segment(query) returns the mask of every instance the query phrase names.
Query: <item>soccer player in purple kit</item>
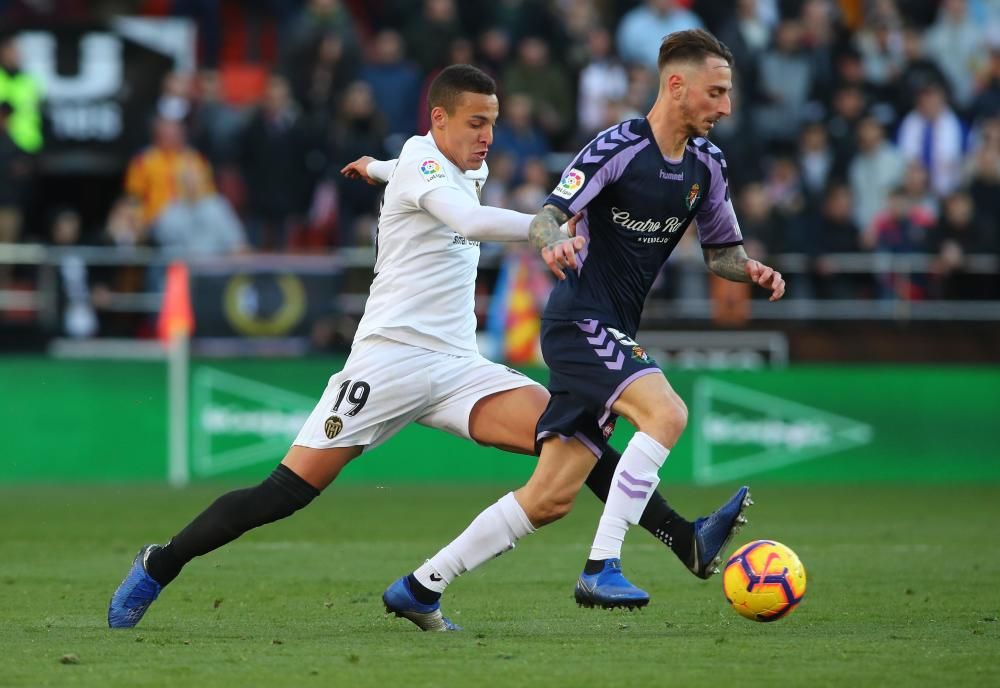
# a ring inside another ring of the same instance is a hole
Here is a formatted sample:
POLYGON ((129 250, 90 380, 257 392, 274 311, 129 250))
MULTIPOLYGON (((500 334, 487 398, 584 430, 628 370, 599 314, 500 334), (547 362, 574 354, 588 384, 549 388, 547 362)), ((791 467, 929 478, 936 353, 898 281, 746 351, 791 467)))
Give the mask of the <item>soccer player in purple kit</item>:
MULTIPOLYGON (((650 597, 622 575, 620 553, 628 526, 637 523, 659 481, 658 472, 687 423, 687 408, 660 370, 634 339, 645 299, 658 272, 690 224, 695 224, 709 270, 725 279, 753 283, 771 291, 770 301, 783 297, 785 284, 779 272, 747 257, 729 193, 724 155, 706 137, 716 122, 730 113, 732 55, 728 48, 703 29, 671 33, 660 45, 658 96, 647 117, 625 121, 601 133, 579 153, 530 225, 530 240, 559 279, 543 315, 542 351, 550 372, 551 399, 536 428, 541 455, 533 475, 513 496, 525 512, 537 513, 537 503, 565 504, 533 527, 563 517, 605 447, 619 415, 625 417, 637 430, 620 459, 588 559, 574 595, 581 606, 642 607, 650 597), (560 234, 559 226, 580 210, 586 212, 574 238, 560 234)), ((406 592, 438 607, 441 593, 458 575, 513 547, 516 540, 532 531, 503 516, 494 505, 478 516, 462 534, 413 573, 394 582, 382 597, 391 609, 406 592)), ((725 509, 695 523, 694 548, 710 540, 717 557, 708 562, 692 551, 703 578, 711 574, 750 501, 749 489, 743 487, 725 509)))

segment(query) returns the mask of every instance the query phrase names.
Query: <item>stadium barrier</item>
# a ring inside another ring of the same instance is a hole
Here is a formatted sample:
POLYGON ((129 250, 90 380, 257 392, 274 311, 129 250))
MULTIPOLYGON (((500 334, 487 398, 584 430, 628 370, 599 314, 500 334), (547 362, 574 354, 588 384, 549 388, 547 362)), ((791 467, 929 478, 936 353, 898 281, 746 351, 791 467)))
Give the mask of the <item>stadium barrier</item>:
MULTIPOLYGON (((662 471, 664 481, 711 483, 750 480, 787 481, 883 481, 928 482, 1000 480, 1000 464, 989 428, 1000 405, 1000 367, 858 366, 795 366, 753 371, 670 371, 668 378, 690 407, 690 425, 662 471)), ((0 386, 5 409, 0 416, 4 445, 0 482, 42 482, 167 481, 168 471, 168 394, 164 362, 150 360, 82 361, 10 356, 0 360, 0 386)), ((196 360, 191 361, 187 474, 194 480, 217 479, 244 481, 265 475, 282 456, 341 359, 255 360, 196 360)), ((533 460, 479 447, 427 428, 411 427, 383 446, 361 457, 346 469, 343 480, 375 482, 514 482, 529 475, 533 460)), ((623 421, 614 440, 621 447, 630 435, 623 421)), ((544 382, 545 369, 528 369, 526 373, 544 382)))

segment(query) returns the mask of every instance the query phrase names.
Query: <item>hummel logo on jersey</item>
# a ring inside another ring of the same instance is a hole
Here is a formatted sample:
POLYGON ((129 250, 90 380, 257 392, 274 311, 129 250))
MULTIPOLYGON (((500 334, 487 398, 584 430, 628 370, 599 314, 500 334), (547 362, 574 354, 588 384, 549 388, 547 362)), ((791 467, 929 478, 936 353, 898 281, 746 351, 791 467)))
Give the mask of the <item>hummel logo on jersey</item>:
POLYGON ((648 233, 662 232, 672 233, 678 230, 682 224, 682 219, 677 217, 671 217, 662 222, 649 219, 633 219, 629 211, 620 209, 616 207, 612 207, 612 220, 617 224, 627 229, 635 232, 648 233))
POLYGON ((429 579, 434 582, 440 582, 444 579, 443 578, 442 576, 436 573, 432 573, 429 575, 429 579))
POLYGON ((659 178, 668 181, 683 181, 684 177, 683 172, 679 173, 669 173, 661 169, 659 172, 659 178))

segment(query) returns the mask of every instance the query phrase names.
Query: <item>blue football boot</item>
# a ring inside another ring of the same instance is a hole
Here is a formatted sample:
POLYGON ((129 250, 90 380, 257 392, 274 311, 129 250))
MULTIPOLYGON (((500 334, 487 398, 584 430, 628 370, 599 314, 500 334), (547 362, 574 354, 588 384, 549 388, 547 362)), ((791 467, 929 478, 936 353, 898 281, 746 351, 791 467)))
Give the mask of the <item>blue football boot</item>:
POLYGON ((582 573, 577 582, 574 593, 574 597, 580 606, 592 608, 596 606, 608 609, 619 607, 631 609, 645 607, 650 601, 648 593, 629 582, 622 574, 620 558, 612 558, 604 561, 604 567, 599 573, 593 574, 582 573))
POLYGON ((132 628, 139 622, 150 605, 157 597, 162 589, 161 585, 148 574, 145 567, 146 560, 150 552, 161 547, 152 543, 143 547, 136 556, 129 571, 114 593, 110 601, 108 611, 108 624, 110 628, 132 628))
POLYGON ((723 550, 735 534, 747 521, 744 515, 745 510, 753 503, 748 486, 743 486, 724 504, 709 516, 697 519, 693 524, 694 531, 691 558, 686 563, 690 571, 700 578, 707 579, 719 572, 718 568, 722 560, 723 550))
POLYGON ((403 576, 390 585, 383 594, 382 598, 387 613, 392 613, 399 617, 408 619, 424 631, 459 631, 463 629, 441 614, 439 600, 430 605, 419 602, 414 596, 410 588, 407 576, 403 576))

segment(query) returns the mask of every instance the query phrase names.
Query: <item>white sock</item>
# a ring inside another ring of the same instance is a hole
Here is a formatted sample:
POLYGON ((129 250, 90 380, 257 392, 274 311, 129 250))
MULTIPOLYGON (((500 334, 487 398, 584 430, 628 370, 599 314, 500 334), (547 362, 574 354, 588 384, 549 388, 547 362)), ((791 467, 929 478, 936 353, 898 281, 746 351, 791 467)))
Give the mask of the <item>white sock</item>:
POLYGON ((594 561, 620 557, 623 541, 630 524, 637 524, 652 494, 659 482, 658 472, 670 451, 646 433, 637 432, 630 441, 619 462, 612 480, 608 497, 597 531, 589 558, 594 561))
POLYGON ((425 588, 441 593, 458 576, 513 548, 518 539, 535 531, 521 506, 512 493, 508 493, 495 503, 480 513, 464 531, 423 565, 412 573, 425 588))

